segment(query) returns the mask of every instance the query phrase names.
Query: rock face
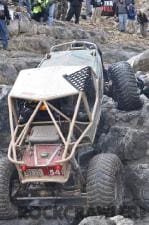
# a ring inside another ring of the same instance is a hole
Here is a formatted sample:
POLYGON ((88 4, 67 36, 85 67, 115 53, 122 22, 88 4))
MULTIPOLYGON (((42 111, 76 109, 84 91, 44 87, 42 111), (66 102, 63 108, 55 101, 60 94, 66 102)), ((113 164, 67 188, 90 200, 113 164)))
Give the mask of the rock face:
POLYGON ((99 131, 101 133, 98 141, 97 150, 100 152, 116 153, 122 161, 127 160, 133 160, 142 158, 148 154, 149 145, 148 141, 149 133, 149 120, 148 116, 149 110, 149 102, 147 98, 141 110, 137 111, 126 112, 117 110, 115 104, 112 99, 105 96, 103 101, 101 119, 101 125, 99 131))
POLYGON ((143 49, 139 47, 135 47, 130 45, 131 46, 126 46, 126 44, 124 43, 118 44, 120 43, 114 43, 109 47, 107 43, 107 45, 103 45, 102 48, 104 62, 105 62, 109 64, 115 63, 116 62, 123 61, 127 60, 126 61, 132 57, 134 57, 138 54, 143 51, 143 49), (110 47, 110 52, 109 50, 110 47))
POLYGON ((9 53, 4 53, 2 52, 0 59, 0 84, 13 84, 20 70, 30 68, 36 67, 38 65, 42 58, 41 54, 33 53, 28 53, 24 51, 20 51, 16 52, 17 51, 12 51, 9 53))
POLYGON ((149 182, 149 160, 146 156, 144 159, 133 162, 129 164, 126 168, 126 185, 129 186, 130 189, 133 194, 134 198, 134 202, 139 205, 143 208, 148 210, 149 208, 149 194, 148 190, 149 182))
POLYGON ((70 23, 56 22, 55 26, 50 27, 38 24, 39 23, 31 22, 26 18, 22 21, 16 20, 12 21, 8 28, 9 28, 10 35, 9 48, 12 50, 9 52, 3 52, 3 50, 0 50, 0 84, 13 84, 20 70, 30 68, 36 67, 44 56, 44 54, 49 52, 51 47, 54 45, 74 40, 85 40, 94 42, 99 43, 107 43, 107 33, 101 30, 96 31, 85 30, 75 25, 72 26, 70 23))
POLYGON ((134 69, 136 71, 147 71, 145 72, 149 71, 149 50, 147 50, 142 53, 129 59, 128 61, 134 69))
MULTIPOLYGON (((3 84, 3 83, 8 84, 13 83, 18 73, 21 69, 31 68, 38 65, 44 54, 50 51, 51 46, 64 42, 75 40, 85 40, 97 43, 100 47, 102 45, 101 51, 103 52, 104 62, 108 63, 112 63, 117 62, 123 60, 127 60, 131 57, 136 55, 144 50, 144 46, 134 46, 133 44, 126 46, 126 44, 112 43, 110 46, 108 42, 109 33, 101 29, 88 29, 87 27, 83 28, 80 25, 79 27, 73 24, 59 21, 55 21, 55 26, 51 27, 38 24, 39 23, 29 21, 25 16, 23 21, 13 20, 9 26, 10 36, 9 47, 10 45, 11 52, 7 54, 0 50, 0 54, 3 56, 0 59, 0 83, 3 84), (16 51, 22 56, 13 57, 16 51), (8 79, 8 74, 11 74, 11 79, 8 79), (15 60, 15 65, 13 64, 15 60)), ((135 60, 134 67, 137 70, 142 70, 142 68, 148 68, 148 53, 144 53, 140 60, 135 60)))
POLYGON ((73 24, 73 26, 69 23, 60 22, 56 21, 55 26, 50 27, 45 25, 45 26, 35 22, 30 22, 29 20, 21 21, 13 20, 15 21, 12 21, 9 27, 10 37, 11 35, 10 45, 11 49, 24 50, 42 53, 48 52, 51 46, 60 43, 72 40, 84 40, 95 41, 101 43, 106 43, 107 41, 107 35, 105 31, 99 30, 95 32, 93 31, 85 30, 73 24))

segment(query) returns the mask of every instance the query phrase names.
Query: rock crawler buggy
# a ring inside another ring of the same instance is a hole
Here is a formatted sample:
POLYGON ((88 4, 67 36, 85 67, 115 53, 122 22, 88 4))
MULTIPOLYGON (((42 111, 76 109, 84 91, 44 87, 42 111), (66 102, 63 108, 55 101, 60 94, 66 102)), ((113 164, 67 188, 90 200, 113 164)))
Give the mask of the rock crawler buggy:
POLYGON ((118 157, 113 154, 97 154, 92 147, 95 137, 100 118, 101 105, 103 92, 103 68, 99 52, 95 44, 86 42, 72 42, 52 47, 50 54, 45 57, 40 64, 38 68, 32 69, 22 70, 19 75, 8 97, 9 114, 11 134, 11 140, 8 151, 8 158, 2 158, 0 162, 0 219, 7 219, 15 217, 18 211, 17 206, 30 206, 53 205, 58 204, 81 205, 106 207, 121 204, 122 198, 121 174, 122 166, 118 157))

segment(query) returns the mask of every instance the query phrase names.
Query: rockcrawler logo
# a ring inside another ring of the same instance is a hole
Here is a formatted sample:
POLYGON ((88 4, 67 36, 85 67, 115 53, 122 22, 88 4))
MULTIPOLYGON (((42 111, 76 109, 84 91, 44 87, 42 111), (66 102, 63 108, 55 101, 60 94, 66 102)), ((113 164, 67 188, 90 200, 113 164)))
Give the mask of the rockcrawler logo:
POLYGON ((33 207, 29 209, 25 212, 20 209, 19 212, 19 217, 23 219, 28 219, 37 220, 41 218, 48 221, 52 220, 56 220, 57 221, 59 225, 64 225, 68 224, 71 225, 75 225, 79 223, 82 219, 88 216, 94 216, 105 215, 106 217, 110 217, 120 214, 118 215, 123 215, 124 217, 135 218, 143 218, 144 214, 144 210, 143 212, 137 205, 126 205, 118 209, 114 207, 108 208, 99 208, 101 207, 90 208, 86 209, 86 207, 77 207, 69 206, 65 207, 61 206, 53 207, 51 206, 39 208, 40 207, 33 207))
POLYGON ((70 225, 76 224, 76 222, 85 217, 85 209, 80 207, 74 207, 70 206, 66 207, 61 206, 53 207, 47 206, 49 207, 38 208, 40 207, 33 207, 29 209, 24 213, 25 212, 21 210, 23 209, 19 209, 19 217, 23 219, 28 219, 37 220, 41 218, 41 217, 48 221, 51 220, 57 220, 59 223, 59 225, 69 224, 70 225))

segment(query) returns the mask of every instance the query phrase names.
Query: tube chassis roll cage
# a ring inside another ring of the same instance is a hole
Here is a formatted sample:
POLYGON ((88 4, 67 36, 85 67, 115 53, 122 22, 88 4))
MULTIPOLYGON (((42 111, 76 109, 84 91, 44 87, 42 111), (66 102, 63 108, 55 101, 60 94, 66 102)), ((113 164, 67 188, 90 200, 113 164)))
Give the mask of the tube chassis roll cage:
MULTIPOLYGON (((78 95, 77 101, 72 119, 72 120, 62 112, 58 109, 49 103, 48 100, 38 100, 38 103, 28 121, 28 122, 22 125, 18 123, 17 113, 16 112, 15 108, 14 99, 13 98, 9 96, 8 98, 9 114, 10 123, 11 137, 11 141, 8 150, 8 157, 11 162, 17 164, 24 164, 24 162, 17 159, 17 149, 15 148, 20 148, 27 134, 29 128, 31 124, 37 123, 33 121, 35 116, 39 109, 42 104, 44 104, 49 115, 51 119, 51 121, 54 125, 61 139, 64 146, 64 152, 62 158, 63 159, 55 162, 56 163, 63 163, 67 162, 73 158, 76 149, 91 127, 93 123, 93 119, 95 116, 96 111, 97 107, 99 104, 99 93, 98 88, 99 86, 97 78, 96 80, 96 96, 94 105, 91 114, 86 96, 84 92, 80 91, 78 95), (54 117, 52 110, 56 112, 67 121, 70 123, 69 130, 66 140, 58 124, 58 122, 54 117), (84 105, 86 112, 88 116, 89 122, 81 122, 76 120, 81 100, 83 100, 84 105), (80 131, 81 133, 80 137, 77 139, 75 143, 71 142, 71 137, 73 133, 74 127, 80 131), (85 129, 83 131, 78 125, 82 123, 84 123, 87 125, 85 129), (18 137, 17 136, 18 131, 21 127, 22 129, 18 137), (72 148, 70 152, 68 152, 68 148, 71 144, 72 148)), ((83 145, 88 144, 88 141, 87 143, 83 143, 83 145)), ((41 122, 39 123, 43 124, 46 122, 41 122)), ((93 142, 93 139, 89 141, 93 142)))
POLYGON ((51 46, 50 52, 59 51, 61 47, 66 47, 66 50, 78 50, 82 49, 80 50, 86 49, 90 49, 88 50, 94 49, 98 50, 97 46, 93 43, 92 43, 85 41, 71 41, 73 42, 68 42, 56 45, 52 47, 51 46))
POLYGON ((73 42, 68 42, 56 45, 52 47, 51 46, 50 53, 47 54, 45 56, 42 60, 38 66, 39 68, 45 60, 49 58, 50 58, 50 54, 52 52, 59 51, 63 51, 68 50, 66 51, 75 50, 87 50, 85 49, 91 50, 93 49, 97 51, 98 53, 99 51, 99 50, 95 44, 93 43, 92 43, 85 41, 71 41, 73 42))

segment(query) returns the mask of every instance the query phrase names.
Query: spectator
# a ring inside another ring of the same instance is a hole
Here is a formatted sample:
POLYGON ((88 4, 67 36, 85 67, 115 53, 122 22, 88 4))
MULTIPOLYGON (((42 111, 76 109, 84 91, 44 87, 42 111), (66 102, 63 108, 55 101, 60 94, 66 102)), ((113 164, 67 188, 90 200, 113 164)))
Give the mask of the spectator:
POLYGON ((14 12, 14 16, 13 14, 14 18, 15 19, 21 20, 22 18, 22 10, 20 6, 17 6, 14 12))
POLYGON ((11 20, 8 8, 7 3, 1 0, 0 1, 0 36, 2 41, 3 49, 7 50, 8 48, 8 33, 7 24, 9 24, 10 18, 11 20))
POLYGON ((118 0, 113 0, 113 14, 116 15, 116 11, 118 0))
POLYGON ((29 18, 31 17, 31 1, 29 0, 19 0, 19 6, 23 6, 24 2, 27 9, 27 13, 29 18))
POLYGON ((147 32, 148 24, 149 21, 146 14, 140 10, 137 15, 137 20, 140 25, 140 32, 142 36, 142 37, 146 37, 147 36, 147 32))
POLYGON ((101 6, 103 6, 104 2, 104 0, 91 0, 91 5, 93 5, 93 9, 92 22, 94 23, 98 23, 99 24, 100 23, 101 15, 102 11, 101 6))
POLYGON ((78 24, 79 22, 80 15, 81 11, 82 3, 83 0, 69 0, 70 4, 70 6, 69 10, 67 14, 66 21, 70 21, 75 14, 75 23, 78 24))
POLYGON ((86 14, 87 18, 91 18, 92 14, 92 11, 91 0, 86 0, 86 14))
POLYGON ((38 0, 34 1, 34 2, 32 6, 32 19, 33 19, 39 22, 44 21, 42 22, 47 22, 48 19, 48 24, 51 26, 53 24, 53 20, 55 7, 55 0, 38 0))
POLYGON ((41 21, 41 17, 43 16, 42 1, 41 0, 38 0, 34 1, 34 2, 32 6, 32 19, 33 19, 39 22, 41 21))
POLYGON ((49 3, 47 4, 48 12, 48 24, 49 26, 53 25, 54 18, 55 4, 55 0, 48 0, 49 3))
POLYGON ((124 32, 126 31, 127 17, 127 7, 125 1, 126 0, 119 0, 118 4, 117 2, 116 14, 118 15, 119 23, 119 30, 120 32, 124 32))
POLYGON ((135 26, 136 14, 136 10, 134 5, 132 4, 130 4, 127 9, 128 18, 127 29, 129 33, 135 33, 135 26))
POLYGON ((56 19, 60 20, 60 18, 63 22, 65 19, 68 7, 68 3, 67 0, 59 0, 57 4, 57 6, 56 19))

